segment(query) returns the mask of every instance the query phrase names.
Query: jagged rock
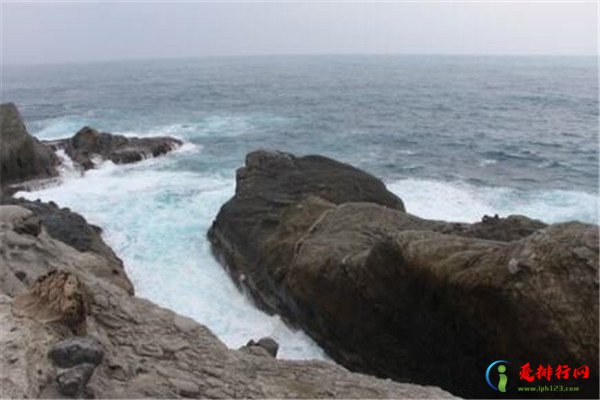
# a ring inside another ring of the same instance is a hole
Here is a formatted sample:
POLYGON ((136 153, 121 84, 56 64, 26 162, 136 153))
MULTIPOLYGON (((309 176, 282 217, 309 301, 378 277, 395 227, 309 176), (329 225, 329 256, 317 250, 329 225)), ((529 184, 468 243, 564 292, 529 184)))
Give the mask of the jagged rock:
POLYGON ((38 220, 50 236, 61 241, 82 252, 91 252, 99 255, 107 262, 95 269, 94 273, 112 281, 132 294, 134 293, 133 285, 126 275, 122 261, 102 239, 100 228, 89 223, 80 215, 66 208, 59 208, 56 204, 33 201, 5 196, 0 199, 0 204, 9 204, 22 207, 30 211, 27 221, 23 218, 15 222, 15 231, 26 229, 32 234, 39 231, 38 220))
POLYGON ((65 325, 75 334, 84 334, 86 330, 86 317, 87 311, 85 290, 76 275, 68 272, 53 270, 38 278, 33 286, 28 290, 16 297, 13 303, 13 312, 19 316, 29 317, 43 323, 59 322, 65 325))
POLYGON ((15 225, 15 231, 18 233, 29 234, 27 235, 37 236, 41 231, 42 227, 40 218, 34 215, 26 219, 15 225))
POLYGON ((323 214, 295 244, 295 252, 280 287, 294 301, 295 319, 323 345, 335 359, 352 369, 414 382, 438 385, 460 395, 481 397, 488 395, 488 388, 477 377, 493 359, 534 360, 543 359, 558 364, 562 358, 583 364, 590 360, 596 365, 598 344, 598 287, 594 280, 598 270, 598 227, 577 223, 553 225, 517 241, 507 243, 435 233, 437 226, 415 230, 408 215, 373 205, 348 203, 323 214), (572 248, 589 248, 588 258, 578 260, 572 253, 572 248))
POLYGON ((59 164, 59 160, 52 150, 43 145, 35 138, 29 135, 17 107, 12 103, 5 103, 0 105, 0 191, 12 192, 18 189, 8 187, 28 180, 50 178, 58 175, 56 168, 59 164))
MULTIPOLYGON (((158 306, 147 300, 132 296, 111 281, 92 273, 100 256, 90 252, 82 252, 48 235, 44 230, 37 236, 16 233, 11 224, 2 223, 0 227, 0 237, 10 240, 0 240, 0 325, 4 331, 0 338, 0 367, 3 372, 0 389, 5 397, 27 398, 54 397, 56 367, 47 353, 56 343, 70 337, 71 333, 56 324, 43 324, 38 319, 21 317, 12 313, 13 304, 26 287, 14 274, 25 269, 32 280, 55 268, 75 275, 85 287, 89 302, 87 321, 88 332, 102 344, 104 356, 85 388, 97 398, 178 398, 183 397, 206 398, 453 398, 450 394, 438 388, 389 381, 350 372, 339 366, 324 362, 276 360, 270 357, 257 357, 229 349, 203 325, 158 306)), ((6 206, 0 206, 0 214, 6 206)))
POLYGON ((84 393, 84 390, 93 373, 96 366, 93 364, 84 363, 65 370, 59 373, 56 378, 57 387, 59 392, 60 393, 66 396, 73 397, 77 397, 84 393))
POLYGON ((271 277, 261 269, 257 268, 261 247, 278 226, 281 211, 288 206, 296 203, 310 196, 318 196, 327 201, 336 204, 352 201, 368 201, 403 211, 405 207, 399 198, 387 190, 382 182, 373 176, 349 165, 321 156, 296 157, 288 153, 260 150, 247 154, 245 166, 237 170, 237 184, 235 196, 222 207, 208 234, 217 257, 223 258, 234 280, 240 284, 240 277, 246 277, 245 286, 252 287, 250 292, 261 307, 272 310, 277 300, 268 287, 272 286, 271 277))
POLYGON ((519 215, 512 215, 505 218, 501 218, 497 215, 492 217, 485 215, 480 222, 472 224, 451 224, 444 229, 444 233, 452 234, 456 234, 460 236, 480 238, 483 239, 503 241, 507 242, 520 239, 529 235, 547 226, 545 223, 519 215))
MULTIPOLYGON (((238 176, 235 196, 224 205, 208 234, 214 250, 239 284, 243 284, 266 311, 280 314, 288 321, 304 328, 334 359, 350 369, 404 381, 437 385, 458 394, 473 397, 489 396, 489 389, 481 377, 489 363, 497 359, 530 360, 557 363, 567 359, 576 364, 592 363, 594 379, 598 376, 598 226, 577 223, 548 225, 522 216, 486 217, 477 224, 460 224, 421 219, 396 208, 370 200, 358 202, 352 196, 330 199, 294 181, 287 171, 293 168, 295 157, 260 156, 273 162, 250 161, 238 176), (290 181, 291 190, 281 179, 290 181)), ((343 180, 339 191, 334 180, 326 193, 346 193, 343 180)), ((597 389, 590 385, 588 396, 597 397, 597 389)), ((363 192, 357 180, 355 192, 363 192)))
POLYGON ((23 223, 26 220, 33 216, 33 213, 25 208, 15 205, 6 205, 2 207, 2 213, 0 213, 0 223, 5 224, 12 224, 16 226, 23 223))
POLYGON ((43 142, 56 150, 63 149, 74 162, 82 166, 84 170, 94 168, 95 164, 94 159, 98 157, 120 164, 136 162, 150 157, 154 157, 168 153, 182 144, 180 140, 169 137, 156 137, 146 138, 128 137, 101 132, 86 126, 79 131, 71 138, 43 142))
POLYGON ((269 337, 264 337, 257 341, 251 340, 239 350, 246 352, 250 354, 260 355, 264 355, 276 358, 279 347, 278 343, 273 339, 269 337))
POLYGON ((62 368, 67 368, 84 363, 96 365, 100 364, 104 355, 104 351, 100 342, 96 339, 90 336, 83 337, 74 337, 66 339, 55 344, 50 351, 48 355, 56 365, 62 368))

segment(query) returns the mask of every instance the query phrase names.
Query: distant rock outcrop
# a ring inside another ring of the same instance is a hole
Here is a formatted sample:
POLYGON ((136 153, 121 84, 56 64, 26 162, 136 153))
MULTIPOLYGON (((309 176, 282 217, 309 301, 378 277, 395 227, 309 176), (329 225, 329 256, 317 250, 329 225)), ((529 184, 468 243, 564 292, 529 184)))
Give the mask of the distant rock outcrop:
POLYGON ((98 131, 89 127, 84 127, 71 138, 43 142, 55 150, 62 149, 76 163, 80 165, 86 170, 94 167, 96 159, 109 160, 117 164, 133 163, 147 158, 154 157, 168 153, 182 144, 180 140, 169 137, 156 137, 142 138, 121 136, 98 131))
MULTIPOLYGON (((482 378, 487 366, 496 359, 550 363, 588 364, 595 380, 598 375, 598 226, 573 222, 549 226, 522 216, 484 217, 481 222, 469 224, 427 220, 405 213, 400 201, 374 179, 348 179, 334 168, 338 164, 315 157, 298 158, 279 153, 250 153, 245 166, 238 171, 236 195, 223 206, 208 234, 215 252, 238 284, 244 286, 265 310, 282 315, 286 320, 305 329, 337 361, 353 370, 406 381, 439 386, 461 396, 488 397, 491 391, 482 378), (303 168, 312 171, 311 184, 305 184, 297 160, 303 160, 303 168)), ((585 388, 587 396, 597 396, 597 388, 592 383, 585 388)))
MULTIPOLYGON (((6 398, 57 398, 72 397, 95 398, 453 398, 450 394, 438 388, 392 382, 350 372, 339 366, 324 362, 277 360, 267 355, 255 355, 229 349, 205 327, 194 321, 129 294, 121 287, 93 272, 103 256, 89 251, 83 252, 52 237, 44 226, 36 236, 14 230, 32 212, 20 206, 6 205, 0 207, 0 324, 2 328, 0 362, 2 373, 0 392, 6 398), (70 315, 69 295, 79 292, 85 297, 86 313, 76 313, 80 318, 63 318, 70 315), (80 337, 73 334, 73 321, 85 321, 86 335, 80 337), (33 283, 29 285, 18 277, 24 270, 33 283), (51 292, 52 296, 48 305, 38 300, 51 292)), ((263 340, 263 344, 272 352, 276 346, 263 340)))
POLYGON ((8 191, 9 186, 21 183, 28 180, 49 178, 58 175, 56 168, 59 164, 59 160, 52 150, 42 144, 35 138, 29 135, 17 107, 11 103, 0 104, 0 191, 8 191))
POLYGON ((117 164, 133 163, 148 158, 165 154, 182 145, 181 140, 170 137, 151 137, 145 138, 129 137, 96 131, 89 127, 84 127, 71 138, 41 141, 31 136, 27 131, 17 107, 12 103, 0 104, 0 194, 11 194, 19 190, 27 190, 30 184, 24 184, 29 181, 35 181, 59 176, 57 168, 62 162, 54 152, 61 149, 72 159, 75 164, 85 170, 92 169, 98 162, 109 160, 117 164))

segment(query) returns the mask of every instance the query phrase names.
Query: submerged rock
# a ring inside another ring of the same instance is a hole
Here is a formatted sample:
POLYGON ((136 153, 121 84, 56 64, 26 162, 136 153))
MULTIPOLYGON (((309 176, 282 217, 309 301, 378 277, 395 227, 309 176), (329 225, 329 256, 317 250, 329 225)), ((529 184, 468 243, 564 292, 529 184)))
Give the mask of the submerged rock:
POLYGON ((85 170, 94 168, 96 158, 112 161, 117 164, 122 164, 140 161, 147 158, 154 157, 168 153, 182 144, 180 140, 170 137, 153 137, 147 138, 129 137, 101 132, 86 126, 79 131, 71 138, 43 142, 56 150, 61 149, 76 163, 85 170))
POLYGON ((0 104, 0 191, 12 192, 18 189, 10 187, 28 180, 49 178, 59 175, 56 168, 59 164, 59 160, 52 150, 42 144, 28 133, 19 111, 13 103, 0 104))
MULTIPOLYGON (((327 181, 328 189, 320 191, 297 180, 288 171, 295 171, 294 156, 260 156, 272 161, 256 163, 251 159, 237 176, 236 194, 222 208, 208 234, 215 252, 225 264, 236 281, 247 288, 266 311, 280 314, 288 321, 305 329, 334 359, 350 369, 404 381, 437 385, 460 395, 486 398, 490 393, 482 377, 488 365, 496 359, 550 363, 590 364, 593 377, 598 378, 598 226, 576 223, 548 225, 522 216, 486 217, 477 224, 461 224, 427 220, 406 213, 403 208, 370 199, 357 199, 354 193, 365 193, 361 180, 354 180, 349 191, 344 179, 327 181)), ((597 396, 597 389, 590 384, 587 395, 597 396)), ((313 182, 319 182, 317 170, 313 182)))

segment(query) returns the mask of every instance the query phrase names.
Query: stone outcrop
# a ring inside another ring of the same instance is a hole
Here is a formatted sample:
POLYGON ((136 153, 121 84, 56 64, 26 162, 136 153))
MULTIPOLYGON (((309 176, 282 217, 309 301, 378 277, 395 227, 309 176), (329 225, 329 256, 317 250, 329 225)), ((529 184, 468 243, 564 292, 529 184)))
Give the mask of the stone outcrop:
POLYGON ((40 141, 29 134, 17 108, 13 103, 0 104, 0 195, 13 193, 20 190, 27 190, 33 186, 38 186, 49 178, 53 178, 59 175, 58 168, 61 163, 60 158, 54 153, 58 150, 62 150, 73 160, 74 164, 84 170, 94 168, 100 161, 109 160, 117 164, 131 163, 165 154, 182 145, 181 140, 170 137, 149 137, 145 138, 129 137, 100 132, 89 127, 84 127, 71 138, 54 140, 40 141))
POLYGON ((81 251, 51 236, 43 223, 37 235, 16 232, 15 227, 31 216, 31 211, 20 206, 0 205, 0 324, 2 328, 0 366, 3 372, 0 387, 3 397, 18 398, 94 397, 101 398, 315 398, 452 398, 450 394, 438 388, 392 382, 350 372, 343 368, 326 362, 277 360, 269 356, 256 355, 229 349, 205 327, 194 321, 157 306, 149 301, 131 295, 122 287, 94 272, 103 255, 89 251, 81 251), (52 303, 61 305, 81 294, 86 311, 75 315, 85 316, 85 336, 75 336, 72 322, 82 320, 69 318, 71 307, 48 307, 37 301, 48 293, 54 293, 53 298, 63 299, 52 303), (19 278, 20 272, 26 272, 27 280, 19 278))
POLYGON ((264 151, 257 151, 247 155, 245 166, 239 169, 236 174, 237 185, 235 197, 223 206, 209 233, 209 237, 215 245, 217 257, 224 257, 224 264, 231 268, 234 279, 248 277, 244 284, 251 287, 250 293, 263 308, 274 310, 277 299, 272 295, 271 278, 258 264, 261 247, 278 226, 281 211, 311 195, 317 196, 334 204, 350 201, 364 201, 384 205, 393 209, 404 210, 404 205, 400 199, 386 189, 384 183, 373 176, 351 166, 325 157, 318 156, 296 157, 287 153, 264 151))
POLYGON ((182 144, 180 140, 170 137, 157 137, 143 138, 122 136, 98 131, 89 127, 84 127, 71 138, 43 142, 48 146, 56 150, 62 149, 73 161, 85 170, 93 168, 98 161, 109 160, 117 164, 133 163, 147 158, 154 157, 168 153, 182 144))
POLYGON ((254 340, 250 340, 246 345, 241 347, 239 350, 250 354, 267 356, 271 357, 276 358, 279 347, 279 344, 273 339, 269 337, 264 337, 255 342, 254 340))
MULTIPOLYGON (((122 261, 104 241, 101 236, 101 228, 88 223, 82 216, 66 208, 60 208, 54 202, 46 203, 39 201, 32 201, 5 196, 0 199, 0 204, 20 206, 28 210, 27 217, 19 221, 15 228, 18 233, 22 232, 31 234, 36 232, 35 237, 43 225, 48 234, 54 238, 82 252, 89 252, 98 255, 98 262, 94 264, 93 274, 106 279, 123 288, 131 294, 135 293, 133 285, 127 276, 122 261)), ((22 271, 22 277, 27 284, 32 284, 31 279, 27 277, 27 271, 22 271)))
POLYGON ((0 104, 0 191, 10 192, 18 189, 10 187, 29 180, 50 178, 58 175, 57 168, 59 160, 52 150, 46 147, 35 138, 29 135, 19 112, 15 105, 11 103, 0 104))
POLYGON ((91 336, 75 336, 56 343, 48 354, 56 366, 63 368, 68 368, 83 364, 99 365, 102 361, 104 356, 104 351, 99 341, 91 336))
MULTIPOLYGON (((208 234, 216 254, 225 264, 235 281, 249 290, 264 310, 281 314, 290 323, 301 326, 337 361, 351 369, 397 380, 437 385, 456 394, 471 397, 489 397, 490 391, 481 376, 493 360, 504 359, 515 362, 589 364, 596 382, 598 375, 598 226, 573 222, 548 226, 522 216, 486 217, 476 224, 460 224, 426 220, 406 213, 398 204, 349 196, 327 197, 328 193, 347 193, 343 178, 341 192, 330 181, 328 190, 319 193, 318 186, 287 185, 286 159, 297 160, 293 156, 260 152, 259 159, 271 158, 255 167, 252 153, 238 175, 235 196, 223 206, 208 234)), ((584 396, 596 396, 598 388, 590 383, 584 396)), ((360 181, 355 181, 353 193, 364 193, 360 181)))
POLYGON ((78 278, 75 274, 62 271, 52 270, 46 274, 38 277, 35 283, 27 290, 15 297, 13 304, 13 313, 18 316, 33 318, 43 323, 58 322, 67 327, 75 334, 81 335, 86 333, 86 318, 88 310, 85 292, 78 278))

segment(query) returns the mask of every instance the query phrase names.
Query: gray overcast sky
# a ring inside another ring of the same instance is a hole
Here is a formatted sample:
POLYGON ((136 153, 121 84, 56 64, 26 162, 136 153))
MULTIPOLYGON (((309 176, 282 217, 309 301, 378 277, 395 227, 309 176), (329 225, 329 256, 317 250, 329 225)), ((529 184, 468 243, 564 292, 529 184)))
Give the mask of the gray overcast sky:
POLYGON ((519 54, 598 54, 597 6, 595 2, 541 2, 415 3, 179 3, 170 2, 158 3, 75 3, 57 2, 7 3, 2 0, 2 57, 5 64, 73 62, 137 58, 186 57, 217 55, 336 53, 420 53, 519 54))

